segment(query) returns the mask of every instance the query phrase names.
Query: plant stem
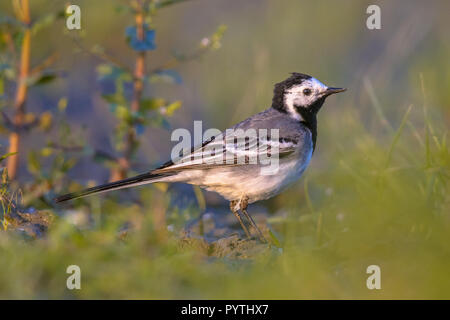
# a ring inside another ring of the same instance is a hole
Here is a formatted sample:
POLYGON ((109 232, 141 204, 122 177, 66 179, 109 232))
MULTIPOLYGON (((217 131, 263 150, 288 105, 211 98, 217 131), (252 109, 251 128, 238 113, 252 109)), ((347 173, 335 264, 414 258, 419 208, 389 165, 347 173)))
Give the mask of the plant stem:
MULTIPOLYGON (((119 160, 119 167, 111 169, 110 181, 114 181, 126 178, 130 162, 134 152, 135 146, 137 142, 137 138, 134 124, 130 124, 126 139, 126 144, 124 154, 119 160)), ((133 93, 130 106, 132 113, 137 113, 140 109, 140 103, 143 91, 143 81, 145 74, 145 65, 146 51, 141 51, 137 53, 134 72, 133 89, 133 93)), ((144 23, 145 4, 141 1, 137 1, 135 19, 137 38, 141 41, 143 41, 145 36, 144 23)))
MULTIPOLYGON (((27 81, 30 65, 30 52, 31 32, 29 28, 30 23, 29 2, 28 0, 15 0, 17 5, 19 3, 20 13, 18 16, 26 27, 22 41, 20 63, 19 67, 20 69, 19 76, 17 80, 17 86, 14 105, 15 114, 14 117, 14 123, 15 131, 10 133, 9 140, 9 148, 8 153, 14 153, 19 152, 20 142, 19 128, 23 125, 25 117, 25 104, 28 90, 27 81)), ((15 178, 18 170, 19 158, 18 153, 8 158, 7 165, 8 174, 11 179, 15 178)))

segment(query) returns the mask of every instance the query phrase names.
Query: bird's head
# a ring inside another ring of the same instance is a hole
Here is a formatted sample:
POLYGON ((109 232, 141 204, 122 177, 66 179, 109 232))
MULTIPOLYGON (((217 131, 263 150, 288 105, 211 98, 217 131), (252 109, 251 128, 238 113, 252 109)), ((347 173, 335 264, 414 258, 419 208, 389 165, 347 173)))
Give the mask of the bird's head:
POLYGON ((318 112, 327 97, 333 94, 345 91, 345 88, 339 88, 329 87, 322 83, 318 80, 308 75, 299 73, 292 73, 292 75, 287 79, 275 85, 272 107, 280 111, 285 112, 296 119, 301 120, 306 115, 315 116, 318 112))

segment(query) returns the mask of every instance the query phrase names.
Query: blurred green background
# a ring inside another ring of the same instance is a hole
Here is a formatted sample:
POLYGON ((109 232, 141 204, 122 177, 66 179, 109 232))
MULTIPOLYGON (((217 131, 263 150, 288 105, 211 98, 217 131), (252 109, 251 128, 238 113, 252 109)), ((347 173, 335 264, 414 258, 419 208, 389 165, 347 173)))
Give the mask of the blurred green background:
MULTIPOLYGON (((25 209, 46 212, 56 217, 42 237, 31 237, 19 227, 0 231, 0 298, 139 298, 162 299, 180 298, 279 299, 363 299, 450 298, 450 156, 448 142, 450 115, 450 29, 448 1, 384 1, 192 0, 158 10, 152 21, 157 49, 148 53, 146 60, 149 70, 166 62, 174 52, 189 52, 220 25, 228 26, 219 48, 174 68, 183 80, 177 84, 146 81, 143 95, 182 101, 182 105, 168 121, 170 129, 151 124, 141 136, 132 172, 144 172, 167 160, 174 143, 170 141, 171 130, 182 127, 192 129, 194 120, 203 120, 203 127, 224 129, 270 106, 274 83, 282 81, 293 71, 310 74, 328 85, 347 87, 347 93, 329 98, 318 117, 318 142, 311 164, 301 180, 277 197, 250 207, 249 212, 260 216, 280 242, 268 249, 253 242, 237 254, 230 249, 220 253, 218 241, 203 241, 201 236, 179 236, 186 224, 197 219, 202 210, 203 196, 186 186, 149 186, 106 197, 98 196, 62 207, 45 202, 57 193, 108 180, 110 167, 93 159, 88 152, 75 155, 76 164, 57 178, 59 182, 39 197, 24 203, 25 209), (82 290, 66 289, 66 267, 72 264, 80 265, 82 273, 82 290), (381 30, 368 30, 366 9, 371 3, 381 6, 381 30), (370 264, 381 267, 381 290, 368 290, 366 269, 370 264)), ((119 10, 127 1, 71 1, 81 7, 81 31, 67 31, 64 19, 56 20, 31 38, 32 65, 55 52, 59 55, 52 69, 63 75, 51 83, 30 88, 26 106, 31 113, 57 112, 61 98, 67 99, 66 120, 76 141, 111 154, 116 153, 111 139, 117 120, 102 96, 112 85, 100 82, 97 69, 104 61, 80 48, 79 42, 87 49, 97 46, 132 69, 136 55, 125 40, 125 28, 134 23, 133 15, 119 10)), ((24 200, 35 188, 27 188, 37 178, 30 168, 30 158, 27 153, 44 148, 47 140, 58 136, 55 131, 25 135, 20 151, 19 175, 7 187, 10 193, 21 189, 24 200)), ((30 9, 32 18, 63 10, 66 1, 32 0, 30 9)), ((207 214, 225 219, 226 203, 217 195, 205 192, 207 214)), ((1 15, 13 16, 12 4, 3 0, 0 5, 1 15)), ((43 172, 52 164, 51 156, 43 158, 36 171, 43 172)), ((0 141, 3 154, 7 152, 8 136, 4 131, 0 141)), ((5 79, 5 96, 13 95, 15 86, 5 79)), ((6 102, 1 109, 10 114, 11 107, 6 102)))

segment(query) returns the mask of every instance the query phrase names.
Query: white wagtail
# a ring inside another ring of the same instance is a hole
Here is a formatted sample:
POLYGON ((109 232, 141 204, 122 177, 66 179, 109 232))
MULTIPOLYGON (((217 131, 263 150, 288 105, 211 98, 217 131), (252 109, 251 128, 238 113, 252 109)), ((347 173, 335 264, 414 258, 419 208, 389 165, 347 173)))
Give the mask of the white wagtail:
POLYGON ((217 192, 230 201, 230 209, 235 214, 247 236, 250 237, 250 233, 239 212, 240 210, 249 223, 257 232, 260 239, 265 242, 264 237, 254 221, 247 212, 248 203, 271 198, 300 177, 308 165, 315 148, 317 133, 317 114, 326 99, 329 95, 344 91, 347 89, 329 87, 309 75, 293 73, 289 78, 275 85, 272 106, 268 109, 241 122, 221 134, 206 141, 201 145, 149 172, 122 180, 97 186, 74 193, 67 194, 56 198, 56 203, 89 195, 156 182, 183 182, 200 186, 208 190, 217 192), (262 164, 249 161, 249 152, 245 153, 245 161, 223 161, 224 155, 228 159, 228 153, 237 156, 235 135, 228 139, 231 135, 240 130, 248 133, 252 128, 256 131, 264 130, 278 133, 264 139, 260 137, 256 139, 246 138, 244 145, 248 151, 250 145, 257 145, 258 149, 250 151, 260 157, 264 149, 270 158, 278 159, 277 168, 274 174, 261 174, 262 164))

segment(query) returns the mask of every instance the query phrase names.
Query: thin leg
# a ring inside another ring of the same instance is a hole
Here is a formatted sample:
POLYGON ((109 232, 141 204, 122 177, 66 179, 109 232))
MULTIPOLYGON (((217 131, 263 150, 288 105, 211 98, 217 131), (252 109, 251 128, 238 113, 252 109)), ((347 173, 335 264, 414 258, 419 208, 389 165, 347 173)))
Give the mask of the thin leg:
POLYGON ((246 234, 247 238, 251 238, 251 235, 248 229, 245 225, 236 207, 238 205, 238 201, 231 201, 230 204, 230 209, 234 214, 238 220, 240 222, 241 226, 246 234))
POLYGON ((260 240, 261 241, 264 243, 268 243, 266 239, 251 216, 247 213, 248 202, 247 198, 243 198, 242 200, 241 198, 241 206, 240 208, 244 215, 252 226, 257 232, 260 240))

